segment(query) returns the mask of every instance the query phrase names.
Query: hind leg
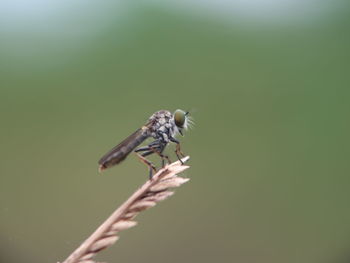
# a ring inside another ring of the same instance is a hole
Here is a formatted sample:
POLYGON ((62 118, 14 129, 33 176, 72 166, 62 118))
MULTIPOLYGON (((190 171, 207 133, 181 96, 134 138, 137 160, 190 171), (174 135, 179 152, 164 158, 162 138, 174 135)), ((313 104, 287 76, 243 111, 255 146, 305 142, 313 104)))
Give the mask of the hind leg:
POLYGON ((166 167, 165 166, 165 161, 166 159, 169 165, 171 162, 171 161, 168 155, 164 155, 163 152, 165 148, 166 145, 161 145, 161 146, 156 148, 154 147, 150 147, 150 148, 152 151, 160 156, 162 160, 162 168, 166 167))
POLYGON ((138 157, 140 160, 142 162, 148 166, 149 168, 149 177, 151 180, 153 175, 153 171, 155 172, 157 171, 155 165, 154 167, 153 163, 146 159, 145 156, 146 156, 153 153, 152 151, 151 153, 147 152, 142 154, 140 154, 136 152, 135 152, 138 157))
POLYGON ((153 153, 155 153, 161 157, 162 161, 162 167, 166 166, 165 165, 165 161, 166 159, 169 165, 171 162, 171 161, 168 155, 164 155, 163 152, 166 146, 167 145, 159 141, 155 141, 153 142, 147 146, 136 149, 135 152, 140 152, 144 151, 145 152, 141 155, 145 157, 153 153))

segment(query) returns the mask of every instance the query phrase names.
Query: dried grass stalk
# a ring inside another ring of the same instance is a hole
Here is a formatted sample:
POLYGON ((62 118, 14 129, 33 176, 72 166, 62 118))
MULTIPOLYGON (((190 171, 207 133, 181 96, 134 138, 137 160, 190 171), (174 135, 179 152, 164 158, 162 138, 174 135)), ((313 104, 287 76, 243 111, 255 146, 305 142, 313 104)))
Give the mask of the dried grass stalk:
MULTIPOLYGON (((172 195, 174 193, 168 189, 177 187, 189 180, 188 178, 183 178, 176 175, 189 168, 189 166, 181 165, 180 161, 177 161, 160 170, 153 176, 152 180, 149 180, 142 186, 108 218, 105 222, 100 225, 98 229, 77 248, 63 263, 98 263, 92 259, 98 252, 114 244, 119 238, 117 235, 120 231, 136 226, 137 222, 132 220, 138 213, 151 207, 155 206, 157 202, 161 201, 172 195)), ((185 163, 190 157, 186 157, 181 160, 185 163)))

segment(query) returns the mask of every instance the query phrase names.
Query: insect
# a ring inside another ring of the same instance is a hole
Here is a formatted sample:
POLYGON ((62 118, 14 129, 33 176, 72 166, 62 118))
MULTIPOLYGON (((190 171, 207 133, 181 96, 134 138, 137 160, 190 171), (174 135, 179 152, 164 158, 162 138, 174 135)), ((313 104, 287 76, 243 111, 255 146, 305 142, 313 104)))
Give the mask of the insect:
POLYGON ((168 143, 172 142, 176 144, 175 154, 182 164, 181 157, 185 157, 181 150, 179 141, 175 137, 179 132, 183 137, 183 130, 187 128, 192 122, 189 117, 189 113, 179 109, 172 113, 166 110, 161 110, 154 113, 149 119, 146 124, 137 130, 108 152, 99 160, 99 170, 101 171, 111 167, 120 163, 133 151, 135 152, 142 162, 146 164, 149 168, 149 177, 152 178, 152 171, 156 172, 156 167, 148 160, 145 157, 155 153, 155 154, 159 155, 162 160, 162 167, 165 167, 165 159, 169 163, 171 162, 169 156, 162 154, 168 143), (136 148, 149 137, 153 137, 154 141, 144 147, 136 148))

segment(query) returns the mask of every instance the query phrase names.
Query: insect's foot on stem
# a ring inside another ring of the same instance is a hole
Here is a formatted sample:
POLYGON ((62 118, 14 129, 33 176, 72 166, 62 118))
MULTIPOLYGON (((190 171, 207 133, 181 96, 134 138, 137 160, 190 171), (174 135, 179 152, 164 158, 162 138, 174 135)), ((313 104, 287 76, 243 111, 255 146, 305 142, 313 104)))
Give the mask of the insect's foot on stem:
POLYGON ((181 164, 182 166, 184 163, 180 157, 177 149, 175 152, 175 153, 177 157, 181 164))

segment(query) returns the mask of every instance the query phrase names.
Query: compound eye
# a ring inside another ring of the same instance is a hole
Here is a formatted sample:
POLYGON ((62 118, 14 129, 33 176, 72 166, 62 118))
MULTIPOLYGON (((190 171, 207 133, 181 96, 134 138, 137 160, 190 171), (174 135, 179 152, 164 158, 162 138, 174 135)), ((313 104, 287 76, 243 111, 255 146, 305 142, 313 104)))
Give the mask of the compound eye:
POLYGON ((179 109, 174 112, 174 120, 177 127, 182 128, 183 128, 186 120, 186 112, 183 111, 179 109))

